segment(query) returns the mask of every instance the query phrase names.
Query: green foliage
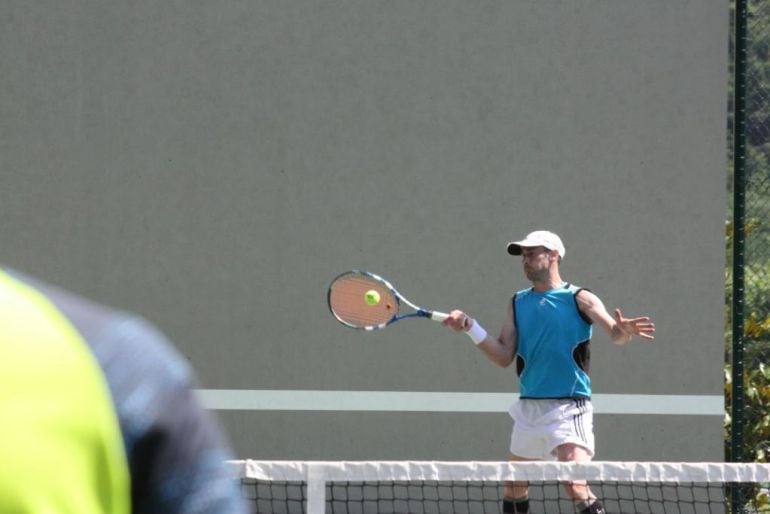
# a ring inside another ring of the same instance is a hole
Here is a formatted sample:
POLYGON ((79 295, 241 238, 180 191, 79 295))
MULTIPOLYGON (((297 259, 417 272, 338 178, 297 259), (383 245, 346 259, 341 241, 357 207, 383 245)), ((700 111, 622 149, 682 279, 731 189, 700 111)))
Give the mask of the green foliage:
MULTIPOLYGON (((749 350, 755 349, 759 352, 763 346, 766 351, 770 350, 770 227, 758 217, 749 217, 745 223, 746 256, 743 269, 744 275, 744 303, 746 307, 745 331, 744 335, 751 344, 749 350)), ((726 280, 726 305, 729 322, 733 288, 733 269, 732 256, 733 234, 733 222, 728 222, 726 232, 727 265, 725 274, 726 280)), ((770 184, 764 193, 770 196, 770 184)), ((727 336, 731 327, 727 326, 727 336)))
MULTIPOLYGON (((744 440, 746 444, 746 460, 756 462, 767 462, 770 454, 770 366, 761 363, 755 368, 747 369, 744 373, 744 385, 746 409, 744 420, 747 428, 744 440)), ((732 365, 725 365, 725 397, 728 404, 732 401, 732 365)), ((725 425, 726 435, 730 433, 732 417, 727 412, 725 425)))
MULTIPOLYGON (((770 292, 770 259, 765 257, 760 259, 747 259, 743 268, 745 288, 744 295, 744 368, 743 457, 745 461, 758 462, 770 462, 770 364, 770 292)), ((731 259, 733 239, 733 223, 728 223, 726 237, 727 257, 726 280, 726 321, 725 338, 726 344, 725 387, 725 454, 729 459, 733 424, 731 408, 733 397, 732 338, 731 323, 732 317, 733 269, 731 259)), ((766 228, 757 217, 746 221, 746 232, 747 248, 753 246, 766 253, 756 251, 754 255, 768 255, 770 249, 766 228)), ((770 512, 770 496, 766 488, 755 485, 742 492, 756 511, 770 512)))
MULTIPOLYGON (((744 295, 745 314, 744 321, 744 379, 745 404, 744 423, 745 427, 743 452, 747 461, 770 462, 770 365, 770 273, 770 258, 748 261, 744 267, 745 290, 744 295)), ((733 230, 732 223, 728 223, 726 237, 726 245, 728 252, 728 265, 726 269, 726 327, 725 334, 727 363, 725 369, 725 396, 728 409, 732 401, 732 334, 731 330, 733 281, 732 277, 731 252, 733 241, 733 230)), ((757 219, 746 222, 746 236, 747 242, 759 236, 766 237, 767 228, 757 219)), ((732 427, 729 409, 725 421, 726 445, 730 442, 729 434, 732 427)), ((765 255, 770 254, 770 244, 764 243, 765 255)))
MULTIPOLYGON (((770 455, 770 367, 761 362, 756 368, 749 369, 744 374, 745 410, 744 421, 745 425, 744 438, 744 456, 746 461, 761 462, 767 462, 770 455)), ((770 496, 767 489, 757 484, 746 488, 743 493, 756 511, 765 512, 770 512, 770 496)), ((725 441, 729 444, 732 421, 730 414, 729 407, 732 397, 732 367, 728 364, 725 368, 725 396, 728 407, 725 418, 725 441)))

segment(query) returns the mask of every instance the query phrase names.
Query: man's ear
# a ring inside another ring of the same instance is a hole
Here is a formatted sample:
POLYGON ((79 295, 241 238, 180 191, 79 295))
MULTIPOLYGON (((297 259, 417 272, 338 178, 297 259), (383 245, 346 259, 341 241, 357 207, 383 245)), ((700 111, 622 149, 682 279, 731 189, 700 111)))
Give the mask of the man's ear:
POLYGON ((549 260, 558 262, 560 257, 557 250, 549 250, 549 260))

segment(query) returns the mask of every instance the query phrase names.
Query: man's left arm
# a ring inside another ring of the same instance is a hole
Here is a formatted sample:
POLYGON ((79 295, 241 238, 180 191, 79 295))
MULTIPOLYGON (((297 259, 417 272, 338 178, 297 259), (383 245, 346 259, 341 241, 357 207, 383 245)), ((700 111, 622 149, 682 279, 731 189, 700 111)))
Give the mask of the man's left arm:
POLYGON ((654 340, 655 325, 648 316, 632 318, 625 318, 619 308, 614 310, 614 317, 609 314, 601 300, 593 293, 587 290, 581 290, 576 297, 580 310, 596 324, 604 329, 613 343, 620 345, 627 344, 635 336, 649 340, 654 340))

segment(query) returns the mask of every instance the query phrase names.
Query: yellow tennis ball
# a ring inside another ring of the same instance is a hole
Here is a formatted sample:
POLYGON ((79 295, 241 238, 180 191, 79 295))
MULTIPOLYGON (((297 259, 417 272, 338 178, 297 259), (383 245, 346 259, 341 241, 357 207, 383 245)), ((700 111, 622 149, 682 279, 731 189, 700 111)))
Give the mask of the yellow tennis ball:
POLYGON ((380 303, 380 294, 375 290, 370 290, 365 293, 364 298, 366 304, 370 306, 374 306, 380 303))

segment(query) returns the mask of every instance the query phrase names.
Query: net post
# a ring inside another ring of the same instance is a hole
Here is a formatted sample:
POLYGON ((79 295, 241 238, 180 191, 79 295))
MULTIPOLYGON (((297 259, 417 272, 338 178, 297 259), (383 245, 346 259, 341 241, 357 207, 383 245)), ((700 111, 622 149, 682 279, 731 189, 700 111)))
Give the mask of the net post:
POLYGON ((731 407, 732 423, 730 451, 730 461, 743 462, 744 398, 744 385, 743 381, 744 367, 744 264, 745 242, 745 167, 746 156, 745 139, 746 108, 747 36, 747 21, 748 15, 747 0, 736 0, 735 4, 734 123, 734 162, 733 245, 732 337, 733 366, 732 371, 732 403, 731 407))
POLYGON ((307 497, 306 514, 324 514, 326 499, 325 497, 326 489, 324 467, 319 463, 314 463, 310 462, 307 466, 307 475, 306 479, 307 487, 307 497))
MULTIPOLYGON (((744 459, 743 447, 744 415, 744 273, 745 239, 746 151, 746 92, 748 20, 748 0, 735 0, 734 27, 734 96, 733 119, 733 226, 732 271, 733 275, 731 328, 732 334, 732 390, 730 448, 729 460, 741 463, 744 459)), ((731 512, 741 512, 744 504, 743 491, 741 485, 732 485, 728 487, 731 505, 731 512)))

